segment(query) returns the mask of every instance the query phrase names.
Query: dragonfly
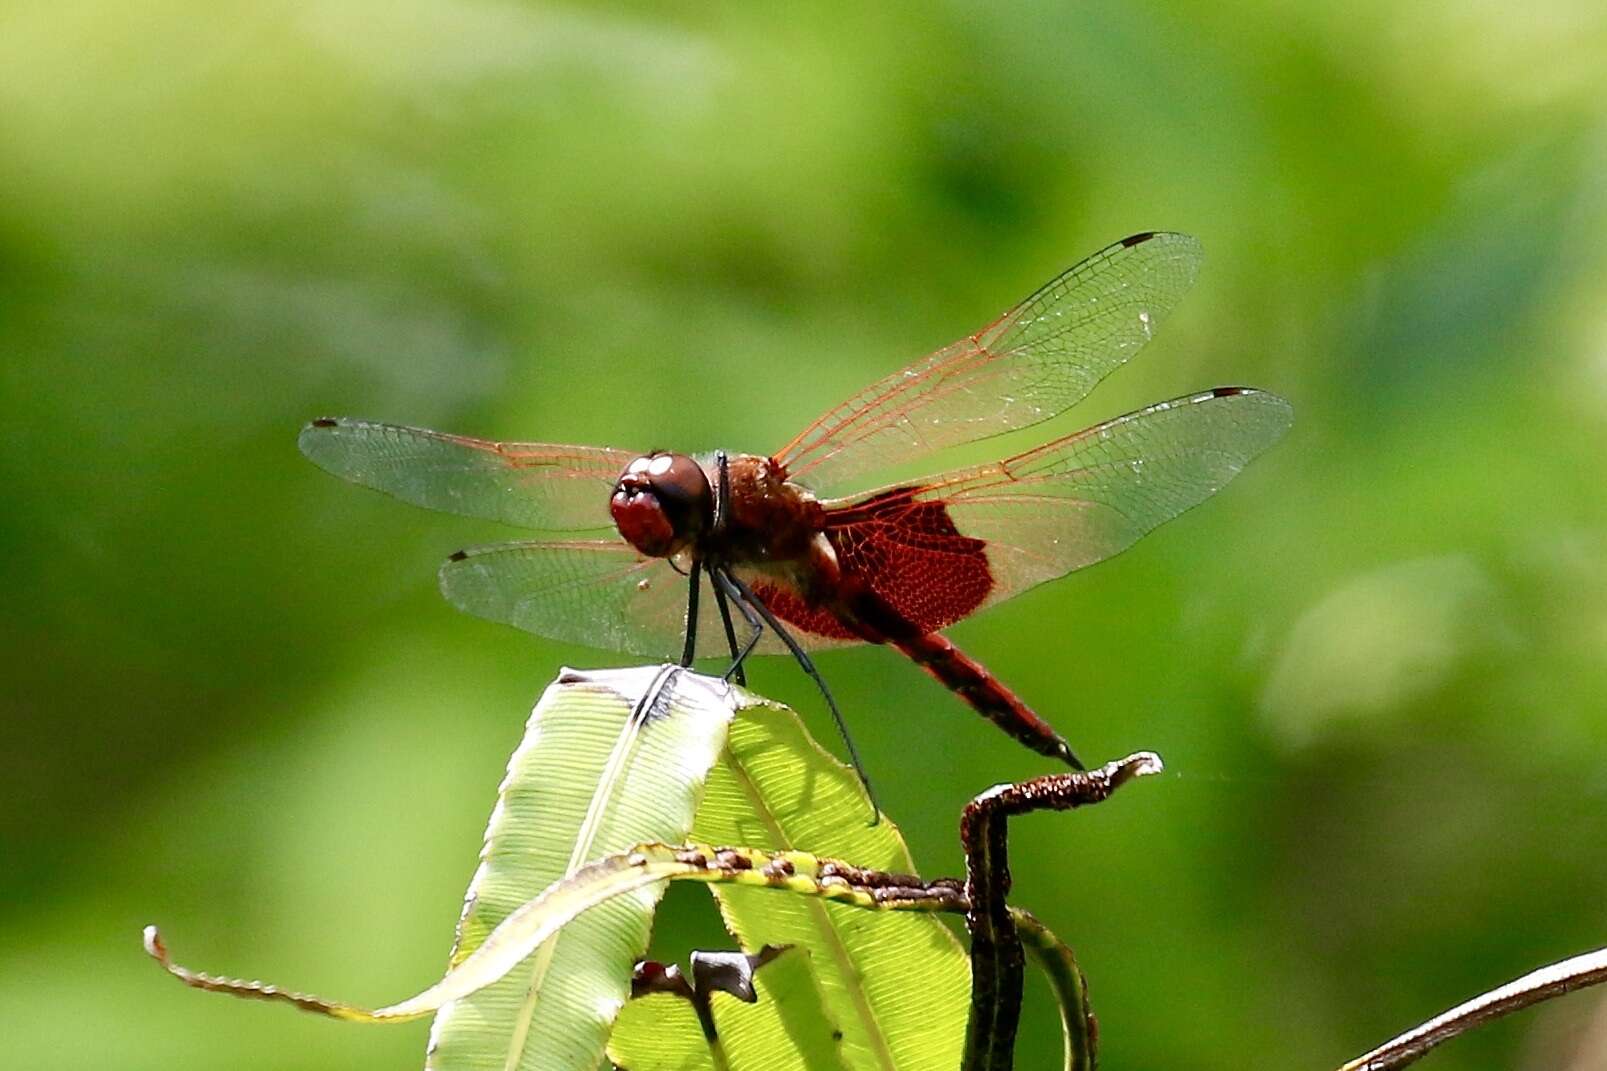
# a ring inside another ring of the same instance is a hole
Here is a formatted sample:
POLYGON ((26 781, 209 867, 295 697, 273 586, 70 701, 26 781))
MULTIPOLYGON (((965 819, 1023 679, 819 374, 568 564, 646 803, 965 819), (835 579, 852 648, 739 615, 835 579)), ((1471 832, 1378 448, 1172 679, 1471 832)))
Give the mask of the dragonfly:
POLYGON ((1211 496, 1289 429, 1292 407, 1277 395, 1249 387, 1215 387, 1151 405, 997 461, 857 491, 880 471, 917 462, 931 453, 1038 424, 1065 412, 1146 344, 1196 278, 1202 255, 1198 240, 1176 232, 1145 232, 1122 239, 1072 267, 978 331, 873 383, 816 419, 774 454, 686 453, 480 439, 411 427, 343 418, 314 419, 300 434, 301 452, 328 472, 419 506, 570 537, 477 546, 452 554, 438 572, 444 598, 463 611, 559 641, 692 664, 699 652, 722 646, 731 661, 725 676, 745 685, 744 664, 751 653, 790 653, 819 688, 869 793, 869 782, 840 711, 809 652, 867 642, 892 646, 1029 749, 1082 769, 1067 741, 1024 701, 942 633, 949 626, 1047 581, 1116 555, 1157 526, 1211 496), (700 613, 700 591, 707 578, 719 613, 700 613), (745 627, 739 639, 731 608, 745 627))

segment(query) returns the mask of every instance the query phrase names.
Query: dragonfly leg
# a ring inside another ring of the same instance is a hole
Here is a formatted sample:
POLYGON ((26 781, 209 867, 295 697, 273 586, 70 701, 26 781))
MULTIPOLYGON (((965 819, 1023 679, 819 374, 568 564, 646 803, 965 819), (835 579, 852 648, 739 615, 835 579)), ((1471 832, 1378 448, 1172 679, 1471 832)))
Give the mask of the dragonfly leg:
POLYGON ((782 640, 802 669, 814 682, 826 701, 835 723, 849 753, 851 762, 865 790, 872 807, 872 825, 879 823, 880 809, 875 792, 839 709, 825 681, 808 655, 763 602, 757 598, 743 581, 724 570, 716 570, 711 574, 719 586, 727 589, 727 594, 750 621, 755 612, 763 618, 766 625, 782 640))
MULTIPOLYGON (((741 675, 743 664, 763 636, 763 624, 758 614, 735 586, 738 582, 722 569, 711 568, 710 572, 719 605, 725 615, 728 641, 731 645, 733 662, 725 675, 726 679, 741 675), (727 605, 727 597, 734 602, 752 631, 739 653, 736 648, 727 605)), ((745 677, 741 677, 738 682, 745 685, 745 677)))
POLYGON ((744 662, 747 655, 752 649, 758 638, 758 632, 749 642, 746 649, 739 654, 728 602, 724 591, 716 582, 713 586, 716 603, 718 607, 727 640, 732 663, 725 675, 726 679, 733 679, 738 685, 746 686, 744 662))
POLYGON ((679 664, 683 667, 690 667, 694 660, 698 627, 700 586, 702 565, 701 560, 694 560, 688 575, 689 579, 689 589, 683 652, 679 664))
MULTIPOLYGON (((724 677, 746 687, 744 662, 762 634, 762 628, 754 617, 745 610, 745 615, 754 632, 743 650, 739 654, 725 590, 718 582, 712 585, 727 640, 732 662, 724 677)), ((727 522, 730 485, 728 455, 720 449, 715 455, 717 471, 717 492, 714 525, 714 532, 717 537, 723 533, 727 522)))

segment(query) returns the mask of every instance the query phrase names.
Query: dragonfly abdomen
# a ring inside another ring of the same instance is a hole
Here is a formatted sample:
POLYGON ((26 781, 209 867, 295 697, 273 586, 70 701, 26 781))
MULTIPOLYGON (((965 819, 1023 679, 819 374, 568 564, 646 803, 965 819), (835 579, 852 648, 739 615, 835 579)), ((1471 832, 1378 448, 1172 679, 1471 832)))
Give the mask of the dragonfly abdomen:
POLYGON ((987 718, 1026 746, 1041 754, 1061 760, 1078 769, 1083 768, 1063 738, 1018 697, 995 678, 979 663, 967 655, 941 634, 932 633, 915 637, 890 640, 891 644, 987 718))

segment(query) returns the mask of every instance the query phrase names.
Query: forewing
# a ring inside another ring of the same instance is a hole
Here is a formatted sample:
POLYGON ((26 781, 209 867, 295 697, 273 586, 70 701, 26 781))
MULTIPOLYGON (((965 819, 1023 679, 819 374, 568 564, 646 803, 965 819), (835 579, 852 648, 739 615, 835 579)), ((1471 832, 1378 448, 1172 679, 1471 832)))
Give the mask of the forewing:
POLYGON ((1154 232, 1132 236, 1104 249, 1057 277, 983 330, 882 379, 818 419, 776 455, 792 477, 822 494, 866 473, 910 461, 929 452, 1035 424, 1065 411, 1141 348, 1195 279, 1202 254, 1196 238, 1176 233, 1154 232))
POLYGON ((322 419, 305 426, 299 438, 300 451, 329 473, 427 508, 549 531, 598 529, 611 525, 608 504, 614 482, 637 453, 615 449, 553 444, 496 442, 403 426, 346 419, 322 419))
MULTIPOLYGON (((644 557, 621 541, 572 541, 568 542, 512 542, 473 548, 454 554, 440 569, 439 580, 443 596, 459 610, 555 640, 666 660, 678 660, 683 651, 689 581, 666 559, 644 557)), ((697 650, 701 658, 725 657, 728 647, 710 585, 703 581, 697 650)), ((799 631, 795 634, 805 647, 818 648, 846 641, 799 631)), ((768 633, 757 650, 775 654, 786 649, 768 633)), ((733 622, 739 642, 749 633, 743 618, 733 610, 733 622)))
POLYGON ((925 630, 932 631, 1038 584, 1120 553, 1147 532, 1212 495, 1289 429, 1293 409, 1278 396, 1247 388, 1220 388, 1157 404, 996 463, 958 471, 911 486, 882 489, 852 501, 827 502, 827 524, 835 542, 846 537, 874 541, 887 559, 904 547, 931 546, 939 536, 949 554, 929 554, 925 575, 869 572, 866 579, 889 601, 925 630), (985 554, 985 576, 979 575, 974 546, 985 554), (931 591, 948 592, 944 600, 931 599, 931 591))

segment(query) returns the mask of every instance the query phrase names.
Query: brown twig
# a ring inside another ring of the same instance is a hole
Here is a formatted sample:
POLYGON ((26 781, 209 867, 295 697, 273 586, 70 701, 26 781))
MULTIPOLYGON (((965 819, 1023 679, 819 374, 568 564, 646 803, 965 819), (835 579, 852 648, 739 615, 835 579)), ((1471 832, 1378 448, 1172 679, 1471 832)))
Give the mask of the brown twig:
POLYGON ((1394 1071, 1416 1061, 1440 1044, 1480 1026, 1543 1001, 1607 981, 1607 949, 1600 949, 1541 968, 1453 1008, 1342 1066, 1338 1071, 1394 1071))
POLYGON ((972 998, 962 1071, 1011 1071, 1022 996, 1024 953, 1016 923, 1006 901, 1011 884, 1007 848, 1007 821, 1010 816, 1041 810, 1066 810, 1102 801, 1134 777, 1161 771, 1160 757, 1148 752, 1141 752, 1092 771, 1050 775, 1015 784, 998 785, 975 798, 962 813, 960 831, 967 862, 966 891, 969 907, 966 918, 971 940, 972 998))

